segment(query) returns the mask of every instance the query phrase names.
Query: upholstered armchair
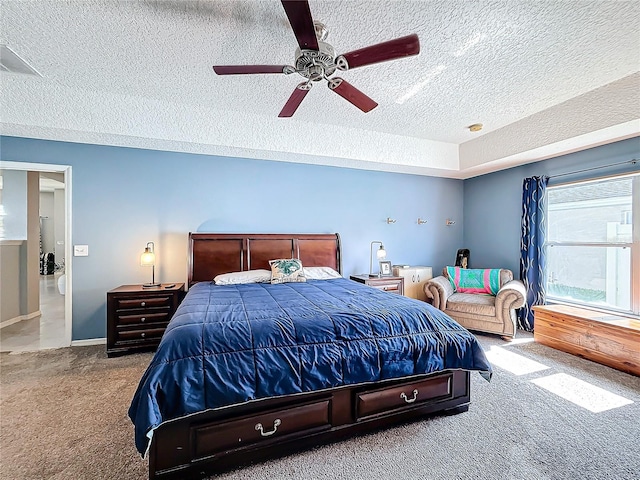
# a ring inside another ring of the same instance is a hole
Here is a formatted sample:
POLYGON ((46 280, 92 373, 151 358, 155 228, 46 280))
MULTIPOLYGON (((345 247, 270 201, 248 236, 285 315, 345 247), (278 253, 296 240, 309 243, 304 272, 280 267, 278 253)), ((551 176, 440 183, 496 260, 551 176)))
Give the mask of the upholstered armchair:
POLYGON ((435 307, 443 311, 468 330, 498 334, 504 337, 514 338, 516 334, 516 309, 523 307, 526 301, 526 293, 524 285, 520 280, 514 280, 512 271, 505 269, 499 269, 499 288, 496 295, 472 293, 463 293, 455 290, 445 268, 442 275, 429 280, 423 287, 428 300, 435 307))

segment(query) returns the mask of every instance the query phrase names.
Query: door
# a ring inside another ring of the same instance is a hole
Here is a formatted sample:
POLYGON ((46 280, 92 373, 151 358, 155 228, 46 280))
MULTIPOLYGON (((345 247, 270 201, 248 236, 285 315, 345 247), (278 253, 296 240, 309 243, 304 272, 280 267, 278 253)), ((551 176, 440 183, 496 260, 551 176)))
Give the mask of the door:
MULTIPOLYGON (((33 350, 71 346, 72 337, 70 248, 71 242, 71 170, 71 166, 0 161, 0 172, 27 175, 25 185, 26 190, 21 194, 28 206, 21 208, 27 218, 26 237, 22 237, 23 249, 26 255, 20 255, 19 278, 20 288, 24 289, 21 296, 28 300, 22 303, 17 314, 3 323, 1 351, 33 350), (42 233, 45 233, 45 250, 54 263, 54 274, 41 275, 42 233), (45 195, 48 199, 43 212, 42 189, 49 191, 45 195), (36 175, 35 184, 30 180, 36 175)), ((8 182, 18 177, 5 174, 8 178, 0 184, 0 204, 11 200, 9 195, 3 197, 1 192, 10 187, 8 182)), ((5 281, 0 294, 5 293, 5 281)))

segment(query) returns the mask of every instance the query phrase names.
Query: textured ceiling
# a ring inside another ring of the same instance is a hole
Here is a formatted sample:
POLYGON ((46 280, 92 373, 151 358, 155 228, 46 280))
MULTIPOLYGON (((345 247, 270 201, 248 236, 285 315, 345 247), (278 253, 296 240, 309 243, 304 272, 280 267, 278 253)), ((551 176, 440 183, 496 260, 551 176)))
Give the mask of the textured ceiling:
POLYGON ((327 40, 339 54, 416 32, 421 40, 420 55, 343 72, 339 75, 380 104, 366 115, 327 88, 325 82, 316 83, 292 118, 282 119, 276 116, 302 77, 296 74, 216 76, 211 65, 258 64, 292 64, 297 44, 280 1, 157 1, 153 0, 125 1, 1 0, 0 40, 33 66, 43 77, 1 72, 1 126, 3 134, 117 145, 406 172, 462 178, 640 134, 640 2, 634 1, 398 1, 309 1, 312 16, 330 29, 327 40), (483 131, 472 134, 466 127, 481 121, 483 131))

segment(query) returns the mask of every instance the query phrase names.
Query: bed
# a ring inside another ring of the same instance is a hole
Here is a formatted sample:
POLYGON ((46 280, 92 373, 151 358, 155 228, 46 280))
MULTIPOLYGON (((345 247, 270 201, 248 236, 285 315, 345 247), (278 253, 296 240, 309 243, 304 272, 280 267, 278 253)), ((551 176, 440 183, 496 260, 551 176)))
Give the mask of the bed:
POLYGON ((149 457, 149 479, 194 478, 428 415, 466 412, 470 401, 470 372, 478 371, 489 380, 492 369, 475 337, 444 314, 424 302, 386 292, 334 275, 321 279, 273 284, 266 282, 217 285, 212 281, 216 276, 233 272, 251 273, 270 268, 269 260, 298 258, 304 267, 322 267, 342 274, 339 234, 233 234, 189 233, 188 293, 173 317, 150 364, 141 380, 128 412, 135 429, 137 451, 149 457))

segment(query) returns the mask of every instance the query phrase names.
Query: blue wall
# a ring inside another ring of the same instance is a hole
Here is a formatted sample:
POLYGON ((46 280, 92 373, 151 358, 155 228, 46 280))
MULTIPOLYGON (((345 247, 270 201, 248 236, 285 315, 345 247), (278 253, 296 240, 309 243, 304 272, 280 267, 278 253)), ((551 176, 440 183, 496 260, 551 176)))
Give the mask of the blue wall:
POLYGON ((636 137, 615 143, 594 148, 469 179, 464 181, 464 247, 470 249, 470 265, 474 268, 507 268, 513 270, 515 278, 519 278, 519 269, 522 204, 522 183, 526 177, 546 175, 550 176, 563 175, 555 178, 550 178, 549 185, 634 171, 640 171, 640 163, 609 167, 575 174, 566 174, 640 158, 640 138, 636 137))
POLYGON ((100 338, 106 336, 106 292, 121 284, 150 282, 149 268, 139 266, 139 258, 147 241, 155 241, 158 262, 155 279, 165 282, 186 281, 187 232, 302 233, 340 233, 343 247, 343 275, 368 272, 370 241, 383 241, 392 263, 433 266, 434 274, 453 261, 457 249, 462 247, 463 182, 459 180, 309 165, 39 140, 0 136, 0 160, 65 165, 72 165, 72 243, 89 245, 89 257, 73 257, 73 340, 100 338), (446 218, 456 219, 456 226, 445 227, 446 218), (427 224, 417 226, 417 217, 429 220, 427 224), (389 216, 398 222, 390 225, 384 221, 389 216))

